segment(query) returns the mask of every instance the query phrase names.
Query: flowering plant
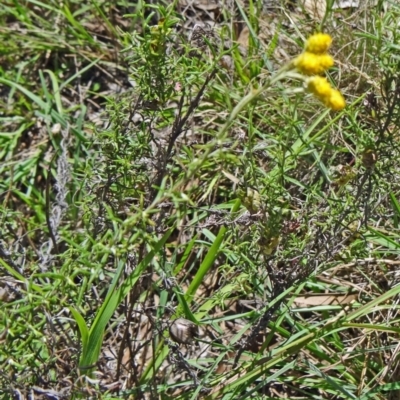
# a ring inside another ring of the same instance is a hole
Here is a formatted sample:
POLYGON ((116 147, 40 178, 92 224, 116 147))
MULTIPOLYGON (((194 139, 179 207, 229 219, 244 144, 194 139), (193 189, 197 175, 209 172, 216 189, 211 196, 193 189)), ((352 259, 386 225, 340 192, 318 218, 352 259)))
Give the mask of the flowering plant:
POLYGON ((313 94, 327 107, 335 111, 341 111, 345 106, 345 101, 341 93, 330 85, 326 78, 318 76, 334 65, 333 57, 327 52, 332 42, 330 35, 322 33, 317 33, 308 39, 305 46, 305 51, 293 60, 289 65, 290 68, 296 68, 302 74, 306 76, 312 76, 305 80, 308 90, 313 94))

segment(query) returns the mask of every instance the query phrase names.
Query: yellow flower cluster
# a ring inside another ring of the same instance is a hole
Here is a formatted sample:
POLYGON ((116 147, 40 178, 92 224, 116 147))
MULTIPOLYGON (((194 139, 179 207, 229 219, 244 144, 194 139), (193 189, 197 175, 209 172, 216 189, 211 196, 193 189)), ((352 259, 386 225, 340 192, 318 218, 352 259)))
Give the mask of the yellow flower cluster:
POLYGON ((327 107, 335 111, 339 111, 343 109, 346 104, 341 92, 331 87, 327 79, 319 76, 315 76, 307 79, 307 86, 308 90, 312 93, 327 107))
POLYGON ((306 80, 308 89, 312 93, 328 107, 335 111, 339 111, 345 107, 345 101, 341 93, 332 87, 325 78, 318 76, 334 65, 333 57, 327 53, 328 50, 332 42, 330 35, 322 33, 318 33, 311 36, 307 41, 305 47, 305 51, 293 60, 293 65, 298 71, 304 75, 313 76, 306 80))
POLYGON ((325 54, 328 50, 332 42, 332 38, 327 34, 322 33, 318 33, 313 35, 307 40, 305 48, 305 51, 308 52, 315 54, 325 54))
POLYGON ((307 41, 305 47, 305 51, 301 54, 293 61, 293 65, 302 73, 306 75, 314 75, 322 73, 334 65, 333 57, 328 54, 327 52, 332 42, 330 35, 322 33, 318 33, 311 36, 307 41))
POLYGON ((294 60, 294 64, 297 69, 302 73, 306 75, 317 75, 321 74, 328 69, 334 65, 334 61, 332 57, 328 54, 316 54, 306 51, 301 54, 294 60))

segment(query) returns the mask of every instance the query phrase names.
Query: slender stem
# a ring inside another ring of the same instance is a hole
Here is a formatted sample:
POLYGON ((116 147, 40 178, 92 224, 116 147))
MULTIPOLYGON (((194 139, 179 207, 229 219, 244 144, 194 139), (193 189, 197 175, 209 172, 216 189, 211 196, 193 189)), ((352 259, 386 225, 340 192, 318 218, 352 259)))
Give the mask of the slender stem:
MULTIPOLYGON (((226 122, 219 132, 216 137, 216 141, 217 143, 224 139, 226 133, 232 124, 239 114, 247 105, 270 87, 281 79, 285 77, 288 70, 292 69, 292 65, 289 63, 276 72, 276 74, 265 83, 261 88, 257 89, 252 89, 247 95, 243 97, 240 101, 235 107, 229 116, 226 122)), ((188 179, 193 176, 195 172, 199 169, 206 160, 210 154, 213 149, 212 146, 208 146, 205 150, 201 159, 193 163, 191 168, 188 171, 186 177, 188 179)))

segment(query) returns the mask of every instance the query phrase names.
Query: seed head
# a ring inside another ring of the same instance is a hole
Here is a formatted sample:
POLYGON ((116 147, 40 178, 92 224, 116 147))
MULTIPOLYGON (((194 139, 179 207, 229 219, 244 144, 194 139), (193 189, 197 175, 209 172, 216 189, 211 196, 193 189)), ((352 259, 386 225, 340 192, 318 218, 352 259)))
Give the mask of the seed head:
POLYGON ((194 338, 198 335, 198 329, 197 325, 188 320, 181 318, 177 318, 172 324, 169 329, 170 336, 175 342, 183 344, 188 344, 192 342, 194 338))

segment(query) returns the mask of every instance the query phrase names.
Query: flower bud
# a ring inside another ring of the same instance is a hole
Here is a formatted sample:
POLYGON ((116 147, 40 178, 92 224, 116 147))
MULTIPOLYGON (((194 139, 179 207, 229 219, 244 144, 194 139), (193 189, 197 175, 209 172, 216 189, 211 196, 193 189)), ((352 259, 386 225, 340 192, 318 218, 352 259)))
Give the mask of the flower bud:
POLYGON ((188 344, 192 342, 194 338, 198 335, 198 329, 197 325, 186 319, 182 318, 177 318, 179 319, 174 320, 169 329, 169 332, 172 339, 174 341, 181 344, 188 344))

